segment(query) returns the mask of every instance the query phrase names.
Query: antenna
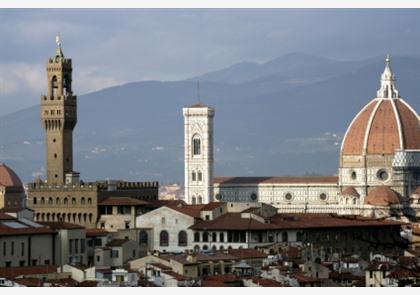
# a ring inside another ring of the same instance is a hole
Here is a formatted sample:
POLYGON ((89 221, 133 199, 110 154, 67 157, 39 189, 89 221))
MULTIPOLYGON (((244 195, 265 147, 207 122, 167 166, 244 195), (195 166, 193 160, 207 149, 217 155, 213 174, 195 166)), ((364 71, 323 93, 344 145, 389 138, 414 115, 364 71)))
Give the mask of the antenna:
POLYGON ((201 102, 200 91, 200 81, 197 81, 197 96, 198 102, 201 102))

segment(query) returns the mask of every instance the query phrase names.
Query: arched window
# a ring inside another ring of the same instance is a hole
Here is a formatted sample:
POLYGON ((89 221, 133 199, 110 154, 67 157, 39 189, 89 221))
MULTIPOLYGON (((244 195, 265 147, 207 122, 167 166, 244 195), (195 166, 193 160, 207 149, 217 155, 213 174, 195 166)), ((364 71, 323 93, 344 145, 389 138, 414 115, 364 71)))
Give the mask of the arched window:
POLYGON ((163 247, 167 247, 169 244, 169 235, 167 231, 164 230, 160 232, 160 246, 163 247))
POLYGON ((219 248, 220 250, 224 250, 224 246, 222 244, 219 248))
POLYGON ((357 203, 357 199, 355 198, 353 198, 353 205, 356 205, 357 203))
POLYGON ((72 205, 76 205, 76 199, 74 198, 72 198, 72 205))
POLYGON ((58 206, 61 202, 60 198, 58 196, 56 199, 56 203, 58 206))
POLYGON ((91 224, 93 215, 91 212, 88 216, 89 220, 89 224, 90 222, 91 224))
POLYGON ((192 173, 192 181, 195 182, 196 180, 196 173, 194 170, 192 173))
POLYGON ((84 205, 85 205, 85 199, 83 196, 81 199, 81 204, 84 205))
POLYGON ((224 242, 224 234, 222 231, 219 235, 219 242, 224 242))
POLYGON ((200 233, 199 232, 195 232, 194 235, 194 242, 200 242, 200 233))
POLYGON ((56 96, 58 92, 58 83, 56 75, 55 77, 54 75, 51 82, 52 96, 56 96))
POLYGON ((87 221, 87 213, 84 213, 83 216, 83 222, 86 223, 87 221))
POLYGON ((200 247, 197 245, 195 246, 194 247, 194 252, 199 252, 200 251, 200 247))
POLYGON ((203 203, 202 198, 203 197, 199 196, 198 197, 197 203, 200 204, 202 204, 203 203))
POLYGON ((140 230, 139 237, 139 244, 142 245, 148 245, 148 233, 146 231, 142 230, 141 232, 140 230))
POLYGON ((33 204, 36 205, 37 203, 37 199, 35 196, 33 199, 33 204))
POLYGON ((92 203, 92 199, 90 198, 88 198, 88 205, 91 205, 92 203))
POLYGON ((71 92, 71 80, 69 76, 70 75, 65 75, 64 77, 63 84, 63 88, 64 94, 72 93, 71 92))
POLYGON ((209 233, 205 231, 204 233, 203 231, 203 242, 208 242, 209 240, 209 233))
POLYGON ((195 135, 193 138, 193 144, 192 142, 193 150, 193 154, 194 156, 202 154, 201 153, 201 141, 198 135, 195 135))
POLYGON ((302 240, 302 233, 301 232, 297 232, 296 236, 296 240, 299 242, 303 241, 302 240))
POLYGON ((218 233, 214 232, 212 234, 212 241, 215 242, 217 241, 217 234, 218 233))
POLYGON ((288 242, 288 233, 287 232, 283 232, 282 235, 282 242, 288 242))
POLYGON ((53 204, 53 199, 50 197, 48 200, 48 204, 51 205, 53 204))
POLYGON ((182 230, 178 234, 178 246, 182 246, 183 247, 187 246, 188 242, 187 237, 187 232, 182 230))
POLYGON ((196 198, 194 195, 192 198, 192 204, 196 204, 196 198))
POLYGON ((46 216, 46 221, 50 221, 50 213, 47 213, 46 216))
POLYGON ((67 205, 68 203, 68 199, 66 196, 64 199, 64 205, 67 205))
POLYGON ((203 248, 203 250, 208 250, 208 245, 204 245, 203 248))
POLYGON ((43 196, 41 199, 41 204, 45 204, 45 200, 43 196))
POLYGON ((200 171, 198 171, 198 178, 197 176, 198 180, 198 181, 202 181, 202 172, 200 171))

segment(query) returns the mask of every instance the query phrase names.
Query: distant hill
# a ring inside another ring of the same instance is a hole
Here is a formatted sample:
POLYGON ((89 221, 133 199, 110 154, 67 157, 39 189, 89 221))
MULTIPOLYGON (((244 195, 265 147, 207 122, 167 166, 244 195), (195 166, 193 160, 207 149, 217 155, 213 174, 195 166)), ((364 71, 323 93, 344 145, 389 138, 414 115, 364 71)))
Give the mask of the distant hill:
MULTIPOLYGON (((337 172, 339 148, 342 136, 351 120, 364 104, 373 98, 379 86, 379 79, 384 67, 383 57, 363 61, 345 62, 297 53, 280 57, 264 64, 240 63, 215 72, 209 73, 183 81, 172 82, 152 81, 135 82, 83 95, 78 98, 78 121, 74 134, 75 169, 81 172, 82 178, 86 180, 113 178, 136 180, 183 181, 183 126, 182 107, 195 103, 196 81, 200 79, 203 102, 216 108, 215 127, 215 165, 216 175, 282 175, 333 174, 337 172)), ((25 182, 44 171, 44 135, 39 118, 39 105, 0 118, 0 161, 7 162, 21 177, 25 182)), ((397 77, 397 86, 401 94, 416 110, 420 110, 420 70, 420 61, 419 57, 393 57, 392 65, 397 77)))

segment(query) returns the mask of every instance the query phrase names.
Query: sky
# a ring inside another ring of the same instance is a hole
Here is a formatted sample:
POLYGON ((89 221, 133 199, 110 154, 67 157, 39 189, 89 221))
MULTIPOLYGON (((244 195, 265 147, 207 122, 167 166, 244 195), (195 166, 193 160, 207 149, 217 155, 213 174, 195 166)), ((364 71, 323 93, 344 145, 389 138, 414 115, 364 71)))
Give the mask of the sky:
POLYGON ((420 55, 420 9, 414 9, 60 9, 0 9, 0 35, 2 42, 0 48, 0 116, 37 104, 40 96, 46 91, 45 65, 47 58, 55 53, 55 35, 60 32, 64 55, 73 59, 73 70, 74 90, 78 95, 129 82, 147 80, 180 80, 223 68, 241 61, 264 62, 288 53, 301 52, 342 60, 352 60, 383 56, 390 51, 394 55, 420 55))

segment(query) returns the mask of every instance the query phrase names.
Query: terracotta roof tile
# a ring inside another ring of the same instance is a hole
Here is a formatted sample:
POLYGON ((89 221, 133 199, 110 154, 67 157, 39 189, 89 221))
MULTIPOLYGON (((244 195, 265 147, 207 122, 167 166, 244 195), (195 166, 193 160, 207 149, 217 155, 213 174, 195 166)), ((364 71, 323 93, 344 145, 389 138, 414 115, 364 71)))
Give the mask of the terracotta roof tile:
POLYGON ((9 167, 6 164, 0 163, 0 184, 1 186, 23 188, 22 183, 20 179, 14 171, 9 167))
POLYGON ((86 229, 83 226, 75 224, 63 222, 38 222, 38 223, 46 226, 56 230, 63 229, 86 229))
POLYGON ((14 278, 23 275, 43 274, 52 273, 56 273, 57 271, 57 266, 53 265, 46 265, 44 266, 36 266, 14 267, 4 267, 0 268, 0 277, 10 278, 14 278))
POLYGON ((231 255, 237 258, 238 259, 243 259, 262 258, 267 258, 268 255, 260 251, 255 249, 250 248, 248 249, 229 249, 228 252, 231 255))
POLYGON ((369 191, 367 196, 365 199, 365 204, 380 206, 388 206, 394 204, 399 204, 400 202, 398 193, 393 190, 388 186, 380 186, 369 191))
POLYGON ((110 247, 119 247, 130 241, 131 240, 125 239, 114 239, 112 240, 105 246, 110 247))
POLYGON ((109 234, 109 232, 104 229, 86 229, 86 237, 92 237, 101 236, 105 236, 109 234))
POLYGON ((202 210, 206 205, 202 204, 198 205, 182 205, 170 206, 168 205, 167 207, 177 211, 195 218, 199 218, 201 214, 200 214, 202 210))
POLYGON ((220 207, 225 205, 227 203, 221 202, 211 202, 207 204, 201 209, 204 211, 209 210, 213 210, 220 207))
POLYGON ((341 195, 345 196, 349 196, 360 197, 360 195, 357 191, 353 186, 349 186, 351 187, 348 187, 341 192, 341 195))

